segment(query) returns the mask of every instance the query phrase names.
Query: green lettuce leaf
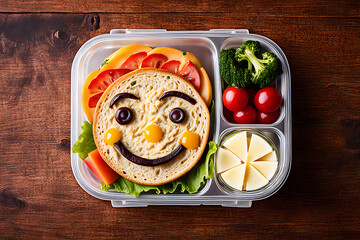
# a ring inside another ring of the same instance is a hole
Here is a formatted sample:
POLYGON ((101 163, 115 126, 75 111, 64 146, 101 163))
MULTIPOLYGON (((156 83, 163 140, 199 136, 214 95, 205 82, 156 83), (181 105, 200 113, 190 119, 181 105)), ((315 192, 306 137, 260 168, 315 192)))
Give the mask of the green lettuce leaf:
POLYGON ((205 184, 206 180, 212 178, 214 174, 214 165, 213 154, 217 151, 217 147, 216 142, 210 141, 205 159, 201 159, 189 172, 182 177, 167 184, 158 186, 149 186, 137 184, 130 181, 122 177, 121 177, 113 183, 109 185, 101 184, 102 190, 106 191, 110 189, 114 189, 119 192, 124 192, 124 193, 133 195, 137 197, 143 192, 147 192, 154 189, 157 194, 164 193, 162 194, 172 193, 179 187, 181 192, 195 193, 205 184))
POLYGON ((85 159, 88 155, 91 152, 97 148, 94 141, 92 129, 92 123, 90 123, 86 121, 84 121, 84 125, 81 127, 83 131, 79 136, 77 142, 73 145, 72 150, 74 153, 78 153, 78 154, 81 159, 85 159))

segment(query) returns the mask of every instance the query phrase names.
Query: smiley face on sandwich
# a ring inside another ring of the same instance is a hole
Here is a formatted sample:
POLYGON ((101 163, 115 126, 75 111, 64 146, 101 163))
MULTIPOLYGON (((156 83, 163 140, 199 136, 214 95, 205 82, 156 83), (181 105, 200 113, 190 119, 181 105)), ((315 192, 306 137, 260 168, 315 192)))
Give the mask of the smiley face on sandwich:
POLYGON ((122 176, 133 182, 145 185, 161 185, 172 181, 180 177, 193 168, 200 158, 205 148, 209 135, 210 117, 207 105, 192 85, 178 75, 164 70, 144 68, 125 75, 112 84, 104 93, 100 99, 95 110, 93 131, 95 142, 100 154, 108 165, 122 176))

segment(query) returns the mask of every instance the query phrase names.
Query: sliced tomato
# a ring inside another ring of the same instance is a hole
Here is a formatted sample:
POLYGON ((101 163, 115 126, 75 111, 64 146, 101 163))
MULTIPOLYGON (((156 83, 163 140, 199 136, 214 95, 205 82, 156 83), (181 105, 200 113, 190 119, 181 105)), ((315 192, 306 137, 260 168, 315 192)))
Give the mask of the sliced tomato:
POLYGON ((95 108, 97 104, 97 103, 102 95, 103 93, 104 92, 99 92, 101 93, 98 93, 94 95, 91 96, 88 101, 88 107, 91 108, 95 108))
POLYGON ((103 92, 116 80, 122 76, 132 71, 133 70, 127 69, 109 69, 111 70, 107 70, 100 73, 89 83, 88 88, 89 92, 88 107, 91 108, 95 108, 97 103, 99 100, 103 92))
POLYGON ((198 92, 200 88, 200 75, 195 65, 190 61, 186 61, 184 66, 179 72, 180 76, 181 75, 193 85, 198 92))
POLYGON ((149 54, 146 58, 143 59, 141 66, 141 68, 148 67, 156 68, 160 68, 168 59, 165 55, 159 53, 149 54))
POLYGON ((147 55, 147 52, 140 52, 132 55, 127 59, 125 61, 121 66, 121 68, 130 69, 130 70, 134 70, 138 69, 140 65, 144 59, 147 55))
POLYGON ((99 92, 103 92, 116 80, 127 73, 131 72, 133 70, 127 69, 112 69, 101 72, 95 79, 94 79, 89 83, 88 89, 90 90, 90 94, 98 93, 99 92))
POLYGON ((111 168, 107 164, 102 158, 97 149, 89 153, 89 155, 84 161, 90 169, 100 181, 108 185, 112 183, 119 178, 119 175, 111 168))
POLYGON ((178 73, 179 71, 179 69, 181 62, 176 60, 172 60, 170 61, 169 61, 165 63, 161 66, 161 69, 164 69, 170 71, 174 73, 178 73))
POLYGON ((152 50, 152 48, 141 44, 131 44, 121 48, 106 58, 108 63, 104 65, 101 69, 102 71, 112 69, 117 69, 121 68, 122 64, 131 56, 137 53, 142 52, 148 52, 152 50))

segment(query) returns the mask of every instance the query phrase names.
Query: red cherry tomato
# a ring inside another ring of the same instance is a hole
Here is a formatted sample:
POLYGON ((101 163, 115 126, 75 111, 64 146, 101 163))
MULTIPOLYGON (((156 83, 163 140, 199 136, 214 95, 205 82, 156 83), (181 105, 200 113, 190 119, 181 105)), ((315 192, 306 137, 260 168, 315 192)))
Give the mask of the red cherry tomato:
POLYGON ((256 93, 256 91, 254 89, 250 88, 247 89, 249 97, 248 104, 253 106, 254 104, 254 100, 256 93))
POLYGON ((238 111, 242 109, 247 105, 249 97, 248 92, 243 88, 231 87, 229 87, 224 91, 223 96, 223 102, 226 108, 232 111, 238 111))
POLYGON ((187 61, 186 63, 179 72, 180 76, 181 75, 194 86, 197 91, 201 90, 200 89, 200 75, 196 67, 191 61, 187 61))
POLYGON ((264 112, 273 112, 277 110, 281 105, 282 101, 282 97, 280 93, 274 88, 270 87, 266 87, 258 91, 255 96, 254 101, 255 106, 259 111, 264 112))
POLYGON ((252 124, 256 122, 257 115, 256 112, 255 108, 249 105, 248 105, 240 111, 234 112, 234 119, 236 123, 241 124, 252 124))
POLYGON ((264 124, 269 124, 273 123, 279 118, 280 114, 280 109, 279 109, 274 112, 265 113, 265 112, 258 111, 257 114, 257 123, 264 124))
POLYGON ((226 108, 224 108, 223 111, 224 116, 229 122, 234 123, 234 119, 233 117, 234 113, 226 108))
POLYGON ((141 52, 134 54, 129 57, 121 66, 121 68, 124 68, 134 70, 138 69, 144 58, 146 58, 147 54, 146 52, 141 52))
POLYGON ((148 67, 156 68, 160 68, 168 59, 165 55, 158 53, 155 53, 151 54, 145 58, 143 60, 141 64, 141 68, 148 67))
POLYGON ((172 61, 169 61, 165 63, 161 66, 161 69, 164 69, 170 71, 174 73, 178 73, 179 71, 180 63, 181 65, 180 61, 174 60, 170 60, 172 61))

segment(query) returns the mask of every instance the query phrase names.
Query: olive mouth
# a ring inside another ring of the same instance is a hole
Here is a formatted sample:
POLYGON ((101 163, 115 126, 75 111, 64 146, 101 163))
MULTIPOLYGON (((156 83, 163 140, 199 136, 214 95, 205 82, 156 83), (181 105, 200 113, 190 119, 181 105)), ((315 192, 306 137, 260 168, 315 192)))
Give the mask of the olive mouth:
POLYGON ((132 162, 139 165, 146 166, 157 166, 165 163, 168 162, 174 158, 186 148, 181 144, 177 147, 170 153, 166 156, 154 159, 149 159, 140 157, 132 153, 122 144, 120 140, 113 144, 118 151, 127 159, 132 162))

